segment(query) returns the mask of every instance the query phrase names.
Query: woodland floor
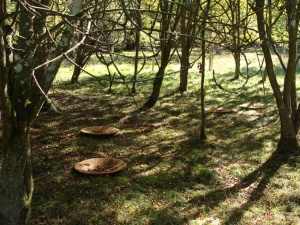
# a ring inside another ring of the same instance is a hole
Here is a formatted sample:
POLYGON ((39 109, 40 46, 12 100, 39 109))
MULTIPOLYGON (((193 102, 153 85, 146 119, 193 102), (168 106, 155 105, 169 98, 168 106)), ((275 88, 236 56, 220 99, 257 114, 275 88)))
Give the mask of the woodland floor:
MULTIPOLYGON (((279 120, 270 88, 266 83, 266 95, 263 95, 262 85, 258 83, 258 79, 247 85, 243 91, 238 94, 232 94, 219 89, 208 78, 207 106, 232 108, 235 112, 227 114, 207 113, 207 141, 200 141, 200 111, 199 90, 196 88, 182 95, 173 92, 176 85, 165 87, 157 105, 152 109, 142 112, 139 117, 131 97, 123 91, 115 90, 110 94, 98 87, 96 82, 88 78, 82 78, 79 85, 70 85, 68 81, 57 83, 49 96, 55 102, 62 114, 51 111, 41 111, 32 128, 32 142, 33 168, 35 187, 32 209, 32 224, 68 224, 72 225, 109 224, 188 224, 192 225, 207 224, 300 224, 300 158, 295 156, 287 158, 275 154, 279 133, 279 120), (74 165, 80 161, 95 157, 112 157, 124 160, 127 164, 127 168, 116 174, 109 176, 95 176, 78 173, 74 169, 74 165), (118 134, 106 138, 85 136, 79 132, 83 127, 99 126, 114 126, 122 131, 118 134), (264 110, 244 110, 239 108, 240 103, 251 102, 266 102, 269 106, 264 110)), ((139 104, 143 103, 148 92, 138 98, 139 104)), ((236 85, 243 82, 236 80, 236 85)))

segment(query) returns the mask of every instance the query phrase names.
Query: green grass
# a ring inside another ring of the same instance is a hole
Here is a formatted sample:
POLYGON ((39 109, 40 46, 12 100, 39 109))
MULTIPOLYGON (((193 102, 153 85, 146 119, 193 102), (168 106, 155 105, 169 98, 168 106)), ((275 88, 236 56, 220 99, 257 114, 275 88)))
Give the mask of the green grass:
MULTIPOLYGON (((141 112, 141 117, 137 119, 137 113, 133 99, 123 84, 114 84, 112 93, 108 95, 108 84, 105 80, 101 86, 95 79, 83 74, 79 80, 80 84, 69 85, 72 68, 66 62, 60 71, 49 96, 64 113, 60 115, 50 111, 41 112, 36 120, 32 129, 32 153, 35 190, 32 208, 32 224, 81 224, 179 224, 300 224, 300 191, 299 158, 295 157, 287 161, 273 155, 279 136, 279 120, 270 86, 266 81, 265 97, 259 75, 250 79, 244 89, 235 94, 229 93, 217 88, 212 79, 211 71, 207 71, 206 82, 206 106, 233 108, 235 113, 220 115, 207 113, 207 141, 200 141, 200 105, 199 96, 200 78, 196 65, 190 70, 189 89, 183 96, 175 92, 179 81, 179 73, 171 74, 178 66, 175 60, 168 68, 159 101, 153 109, 141 112), (110 176, 90 176, 77 173, 74 169, 74 165, 81 160, 94 157, 114 157, 122 159, 127 163, 127 168, 118 174, 110 176), (80 134, 80 129, 95 125, 107 125, 119 128, 122 134, 106 138, 94 138, 80 134), (267 110, 243 110, 239 108, 240 103, 251 102, 267 102, 268 106, 267 110)), ((234 90, 243 85, 244 80, 229 82, 233 75, 232 57, 224 54, 214 58, 214 68, 219 82, 228 89, 234 90)), ((147 65, 146 70, 139 76, 143 81, 138 84, 138 93, 134 96, 140 107, 145 102, 152 88, 152 79, 156 72, 151 70, 151 65, 147 65)), ((93 58, 86 69, 101 78, 107 72, 93 58)), ((127 60, 119 66, 129 81, 132 74, 132 63, 127 60)), ((283 77, 278 75, 280 83, 283 77)), ((252 65, 255 72, 254 59, 252 65)))

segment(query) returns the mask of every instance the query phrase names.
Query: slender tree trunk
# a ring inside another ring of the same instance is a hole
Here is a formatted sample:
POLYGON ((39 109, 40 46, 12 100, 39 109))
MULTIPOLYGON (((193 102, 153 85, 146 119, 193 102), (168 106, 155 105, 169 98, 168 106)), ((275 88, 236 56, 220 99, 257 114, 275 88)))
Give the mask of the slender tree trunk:
MULTIPOLYGON (((71 79, 71 84, 77 83, 81 72, 81 68, 83 68, 87 63, 92 53, 93 52, 89 52, 89 50, 87 46, 86 45, 83 45, 79 46, 76 52, 76 55, 75 62, 78 66, 75 65, 71 79)), ((80 41, 84 37, 84 33, 80 33, 78 38, 80 41)), ((80 21, 80 27, 83 28, 85 23, 83 22, 85 21, 80 21)), ((86 42, 88 42, 87 40, 86 42)))
POLYGON ((71 84, 79 83, 78 82, 78 80, 81 72, 81 68, 79 68, 82 67, 81 65, 77 64, 77 65, 81 66, 79 67, 78 66, 74 66, 74 68, 71 80, 71 84))
POLYGON ((160 67, 157 73, 153 83, 153 87, 152 92, 150 96, 147 101, 148 102, 145 102, 142 108, 143 109, 148 109, 153 107, 156 103, 159 97, 160 91, 164 77, 164 72, 167 65, 160 67))
MULTIPOLYGON (((295 56, 296 52, 293 50, 290 51, 289 56, 289 61, 287 66, 287 70, 285 76, 284 85, 284 89, 282 93, 278 84, 271 55, 271 51, 268 42, 267 33, 265 29, 265 25, 263 21, 265 21, 263 12, 264 6, 264 1, 256 0, 256 5, 254 9, 257 16, 259 36, 266 63, 266 68, 269 80, 272 87, 278 110, 280 118, 281 124, 281 134, 280 139, 278 143, 278 150, 285 153, 292 152, 299 152, 299 145, 297 139, 297 135, 298 131, 295 127, 298 122, 299 118, 297 116, 297 121, 293 120, 292 107, 293 97, 295 94, 291 92, 294 91, 294 82, 296 63, 295 56)), ((298 18, 288 19, 289 31, 289 39, 290 37, 289 46, 291 49, 296 44, 297 36, 297 30, 299 22, 299 16, 298 18)), ((296 15, 288 15, 292 12, 297 12, 294 11, 295 5, 293 6, 291 11, 288 10, 289 4, 287 6, 287 15, 292 16, 296 15)), ((299 113, 299 108, 294 110, 299 113)), ((296 3, 293 1, 294 5, 296 3)))
POLYGON ((211 0, 209 0, 207 1, 206 10, 205 8, 203 19, 201 29, 202 27, 201 34, 202 43, 201 48, 201 53, 202 61, 199 67, 199 70, 201 74, 200 101, 201 99, 201 122, 200 135, 200 139, 203 140, 207 139, 206 132, 206 123, 205 104, 205 84, 204 86, 205 80, 205 67, 206 49, 205 32, 207 21, 207 17, 210 10, 210 8, 211 0))
POLYGON ((212 49, 209 49, 209 71, 213 70, 213 66, 214 54, 214 48, 210 48, 212 49))
MULTIPOLYGON (((133 95, 134 94, 136 93, 136 82, 138 71, 139 56, 140 44, 140 30, 139 30, 142 26, 141 15, 139 11, 138 13, 137 18, 137 22, 138 30, 136 31, 135 44, 135 55, 134 70, 134 74, 132 78, 133 84, 132 82, 132 87, 131 91, 133 95)), ((141 5, 141 0, 138 0, 137 3, 137 9, 139 10, 141 5)))
POLYGON ((77 83, 81 72, 81 68, 84 67, 85 63, 86 61, 87 63, 87 57, 89 57, 90 56, 85 56, 85 49, 84 45, 83 45, 78 48, 75 60, 75 62, 78 66, 75 65, 74 68, 71 80, 71 84, 77 83))
POLYGON ((182 52, 181 61, 180 79, 179 92, 181 93, 185 93, 183 92, 187 91, 188 79, 188 73, 190 64, 189 61, 189 49, 185 48, 184 48, 180 51, 182 52))
POLYGON ((135 51, 136 51, 135 57, 134 68, 134 74, 132 78, 132 87, 131 91, 133 95, 134 94, 136 93, 136 83, 138 71, 139 56, 140 40, 140 36, 139 31, 137 31, 136 38, 136 42, 135 47, 136 47, 135 51))
POLYGON ((164 75, 165 70, 169 62, 172 55, 174 54, 174 50, 171 55, 171 49, 175 42, 173 34, 170 34, 170 32, 165 32, 169 30, 175 31, 179 21, 180 15, 180 7, 178 6, 176 10, 175 15, 179 15, 174 18, 174 22, 171 22, 173 15, 170 13, 175 6, 174 2, 164 0, 159 2, 162 12, 169 12, 167 13, 162 13, 162 20, 160 38, 160 42, 162 50, 161 55, 161 64, 158 72, 157 73, 153 83, 153 88, 152 93, 146 102, 141 109, 147 109, 153 107, 156 103, 158 99, 160 92, 161 86, 163 81, 164 75))
POLYGON ((267 78, 268 75, 267 70, 265 67, 264 72, 262 77, 262 81, 265 82, 267 78))
POLYGON ((200 3, 197 1, 191 0, 193 1, 189 1, 183 2, 183 5, 181 7, 181 13, 180 11, 181 19, 181 32, 182 36, 180 38, 181 54, 180 61, 181 65, 180 76, 180 82, 178 90, 180 93, 184 93, 187 89, 188 83, 188 76, 190 65, 190 58, 191 52, 195 42, 195 37, 199 35, 198 34, 200 31, 199 27, 197 26, 198 22, 193 19, 198 17, 197 16, 199 12, 200 3), (192 20, 186 18, 193 18, 192 20))
POLYGON ((241 57, 240 53, 241 54, 239 50, 237 50, 232 54, 234 55, 235 67, 235 72, 233 80, 238 80, 240 75, 240 55, 241 57))
MULTIPOLYGON (((189 60, 189 54, 188 37, 184 35, 182 36, 181 37, 180 43, 181 49, 181 57, 180 59, 181 63, 180 78, 179 91, 180 93, 184 93, 187 89, 188 80, 189 60)), ((181 34, 187 34, 187 29, 186 18, 187 10, 185 5, 181 6, 181 34)))
MULTIPOLYGON (((205 60, 206 54, 205 41, 203 38, 202 43, 202 62, 200 66, 199 71, 201 74, 201 84, 200 91, 201 109, 201 122, 200 135, 200 139, 203 140, 207 139, 206 132, 206 122, 205 103, 205 84, 204 86, 205 80, 205 60)), ((205 35, 204 32, 203 30, 202 35, 205 35)))
POLYGON ((232 14, 233 30, 233 34, 232 32, 233 38, 233 46, 234 50, 233 55, 235 63, 235 70, 234 77, 230 80, 238 80, 240 76, 240 41, 240 32, 239 25, 241 21, 240 20, 240 0, 234 0, 231 5, 232 9, 231 10, 232 14))

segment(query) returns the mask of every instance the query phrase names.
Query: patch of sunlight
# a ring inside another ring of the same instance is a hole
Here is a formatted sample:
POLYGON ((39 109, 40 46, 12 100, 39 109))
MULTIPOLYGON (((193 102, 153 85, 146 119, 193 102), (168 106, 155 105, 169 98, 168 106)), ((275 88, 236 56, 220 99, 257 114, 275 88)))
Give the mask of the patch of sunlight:
POLYGON ((147 169, 148 167, 148 165, 146 164, 142 164, 135 166, 131 167, 131 169, 138 172, 138 171, 147 169))
POLYGON ((157 137, 158 135, 161 139, 162 137, 166 138, 173 138, 181 136, 185 136, 186 135, 186 131, 175 129, 177 130, 173 129, 167 128, 169 129, 159 129, 157 133, 157 137))
POLYGON ((276 148, 276 143, 274 141, 270 140, 264 140, 262 144, 264 149, 271 149, 269 150, 274 149, 276 148))
POLYGON ((182 203, 187 202, 187 199, 179 192, 172 190, 170 190, 163 193, 164 194, 167 201, 168 202, 172 204, 178 203, 178 202, 182 203))
POLYGON ((188 225, 208 225, 206 224, 213 225, 220 225, 221 223, 220 219, 216 218, 213 218, 210 217, 206 218, 199 218, 195 220, 192 220, 188 221, 188 225))
POLYGON ((133 220, 135 219, 137 215, 143 214, 143 213, 151 208, 152 208, 152 203, 148 200, 147 200, 142 196, 133 196, 133 198, 129 200, 124 201, 123 205, 116 211, 116 217, 117 221, 121 223, 133 220))
POLYGON ((168 163, 163 162, 158 164, 157 165, 150 169, 146 171, 142 172, 137 176, 139 177, 143 177, 152 176, 160 173, 164 171, 168 171, 171 167, 172 166, 168 163))
POLYGON ((70 70, 70 68, 66 68, 62 67, 57 74, 55 80, 54 79, 54 84, 58 84, 62 82, 70 81, 72 76, 73 70, 70 70))

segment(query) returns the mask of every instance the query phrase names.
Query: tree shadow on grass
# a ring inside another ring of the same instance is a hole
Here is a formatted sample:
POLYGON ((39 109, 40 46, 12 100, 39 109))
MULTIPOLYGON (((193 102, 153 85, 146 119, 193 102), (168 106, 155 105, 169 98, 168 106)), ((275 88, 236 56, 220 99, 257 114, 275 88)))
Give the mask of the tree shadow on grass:
POLYGON ((234 194, 243 189, 248 187, 254 183, 258 181, 258 184, 253 190, 249 197, 247 202, 232 211, 230 216, 221 224, 237 224, 241 219, 245 211, 246 211, 260 199, 264 195, 264 191, 271 179, 277 173, 281 166, 289 162, 291 155, 282 153, 277 150, 270 157, 266 162, 261 165, 255 170, 242 179, 239 183, 229 188, 223 189, 218 189, 210 192, 205 195, 193 198, 189 201, 192 203, 197 203, 197 205, 205 205, 212 209, 227 198, 230 194, 234 194))

